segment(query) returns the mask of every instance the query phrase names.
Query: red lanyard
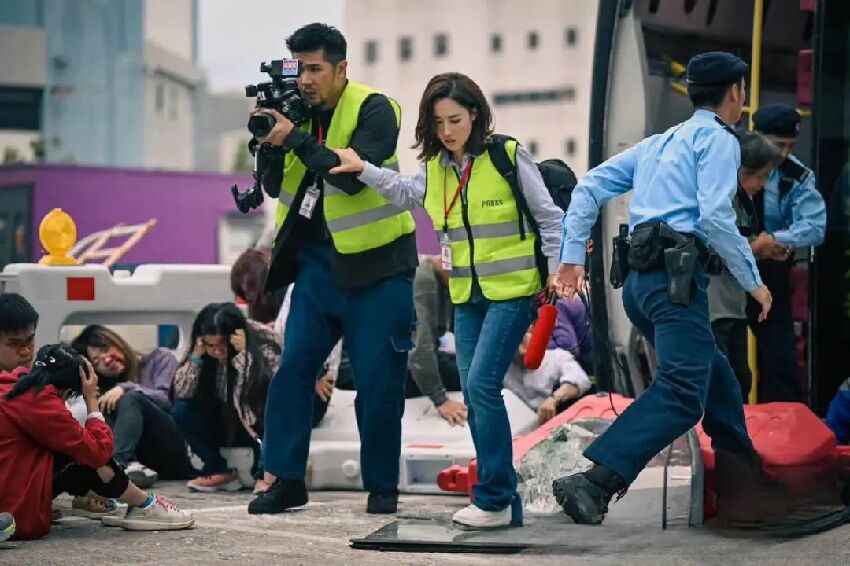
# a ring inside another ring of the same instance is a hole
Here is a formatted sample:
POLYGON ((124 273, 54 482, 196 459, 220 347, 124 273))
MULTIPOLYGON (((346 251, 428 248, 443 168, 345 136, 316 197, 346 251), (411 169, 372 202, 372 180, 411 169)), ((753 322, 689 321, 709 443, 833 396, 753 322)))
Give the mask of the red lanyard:
POLYGON ((447 195, 444 184, 444 219, 443 232, 448 233, 448 224, 447 220, 468 180, 474 160, 471 156, 463 172, 456 190, 450 204, 447 204, 447 195))
POLYGON ((321 120, 320 118, 317 119, 318 125, 318 129, 317 138, 319 143, 322 144, 324 143, 324 129, 322 125, 321 120))

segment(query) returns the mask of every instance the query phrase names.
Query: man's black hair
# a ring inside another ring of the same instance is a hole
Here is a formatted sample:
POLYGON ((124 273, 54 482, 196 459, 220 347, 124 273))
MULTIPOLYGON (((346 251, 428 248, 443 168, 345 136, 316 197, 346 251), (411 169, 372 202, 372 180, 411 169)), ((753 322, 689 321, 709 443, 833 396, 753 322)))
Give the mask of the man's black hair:
POLYGON ((17 333, 31 328, 35 328, 38 322, 39 316, 31 304, 22 296, 16 293, 8 292, 6 293, 0 293, 0 335, 17 333))
POLYGON ((347 45, 345 38, 337 28, 321 23, 314 23, 303 26, 286 39, 286 45, 291 53, 322 51, 324 59, 333 65, 337 65, 341 61, 346 59, 347 45))
POLYGON ((722 104, 727 92, 735 85, 743 86, 743 78, 736 82, 726 85, 688 85, 688 95, 692 103, 695 108, 708 107, 716 108, 722 104))

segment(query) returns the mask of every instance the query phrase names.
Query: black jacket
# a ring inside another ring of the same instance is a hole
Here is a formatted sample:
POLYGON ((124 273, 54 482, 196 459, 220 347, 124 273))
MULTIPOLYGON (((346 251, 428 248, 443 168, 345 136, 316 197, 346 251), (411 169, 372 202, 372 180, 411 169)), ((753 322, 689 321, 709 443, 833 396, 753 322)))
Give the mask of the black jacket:
MULTIPOLYGON (((384 246, 356 254, 334 253, 334 273, 337 286, 342 290, 374 283, 396 275, 413 272, 418 264, 415 232, 403 236, 384 246)), ((276 236, 266 288, 269 292, 294 282, 298 272, 297 251, 306 245, 317 244, 332 245, 324 216, 321 197, 310 220, 296 213, 288 214, 276 236)), ((363 102, 350 145, 364 160, 379 166, 395 153, 399 130, 394 110, 385 96, 374 93, 363 102)), ((317 173, 320 178, 316 184, 322 190, 324 179, 349 194, 356 194, 366 186, 357 179, 357 174, 330 175, 327 171, 340 163, 338 155, 318 141, 314 135, 295 128, 284 142, 284 150, 293 152, 304 163, 308 170, 295 196, 292 207, 296 211, 300 208, 306 189, 314 183, 317 173)), ((283 174, 283 155, 261 158, 260 166, 264 189, 273 198, 278 197, 283 174)), ((312 132, 327 131, 334 111, 317 111, 314 111, 312 132)))

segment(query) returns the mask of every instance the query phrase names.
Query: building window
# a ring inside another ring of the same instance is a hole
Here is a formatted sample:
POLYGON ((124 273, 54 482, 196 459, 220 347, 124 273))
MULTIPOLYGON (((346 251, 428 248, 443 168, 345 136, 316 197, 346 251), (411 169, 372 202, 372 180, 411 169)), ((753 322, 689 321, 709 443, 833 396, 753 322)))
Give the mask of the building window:
POLYGON ((165 108, 165 85, 160 81, 158 81, 155 86, 155 109, 157 113, 162 114, 165 108))
POLYGON ((399 56, 401 61, 407 61, 411 59, 413 54, 413 41, 412 37, 407 36, 405 37, 401 37, 399 41, 399 56))
POLYGON ((563 87, 565 88, 541 91, 506 92, 496 93, 493 98, 494 105, 504 105, 528 103, 554 102, 561 101, 569 101, 575 99, 575 89, 571 87, 563 87))
POLYGON ((570 138, 565 141, 564 152, 566 156, 570 157, 575 155, 576 151, 576 142, 574 138, 570 138))
POLYGON ((37 131, 41 130, 43 89, 34 88, 9 87, 0 87, 0 130, 14 130, 37 131))
POLYGON ((168 109, 169 119, 176 120, 178 115, 179 96, 178 87, 174 84, 169 84, 169 98, 168 109))
POLYGON ((570 27, 565 30, 565 42, 567 46, 575 46, 577 43, 577 39, 578 31, 575 27, 570 27))
POLYGON ((441 33, 434 36, 434 51, 435 57, 442 57, 448 54, 448 39, 447 34, 441 33))
POLYGON ((377 61, 378 57, 378 46, 377 42, 373 40, 370 40, 365 42, 365 51, 364 56, 366 64, 373 64, 377 61))
POLYGON ((527 37, 527 45, 530 50, 536 50, 539 45, 539 36, 538 32, 534 31, 529 31, 527 37))
POLYGON ((491 37, 491 53, 497 53, 501 52, 502 48, 502 36, 499 34, 492 34, 491 37))
POLYGON ((529 154, 533 157, 536 157, 538 153, 538 142, 535 140, 529 140, 527 146, 529 154))

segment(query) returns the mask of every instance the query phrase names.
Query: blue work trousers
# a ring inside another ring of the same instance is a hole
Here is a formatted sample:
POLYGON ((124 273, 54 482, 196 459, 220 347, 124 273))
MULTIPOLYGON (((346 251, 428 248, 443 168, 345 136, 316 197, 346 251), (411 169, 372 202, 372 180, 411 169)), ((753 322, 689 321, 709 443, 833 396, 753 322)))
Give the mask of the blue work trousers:
POLYGON ((332 248, 328 245, 311 245, 299 251, 299 271, 291 297, 291 305, 285 328, 284 345, 279 368, 270 383, 266 407, 263 455, 266 470, 284 480, 301 480, 305 478, 313 416, 316 378, 336 342, 342 337, 351 363, 357 393, 355 408, 361 443, 361 473, 364 487, 368 492, 382 493, 395 491, 398 485, 402 419, 408 352, 413 347, 412 336, 414 324, 413 273, 395 276, 344 293, 338 289, 332 274, 332 248))
POLYGON ((587 458, 615 472, 630 484, 656 454, 703 419, 704 430, 712 439, 714 448, 737 453, 752 453, 753 447, 746 431, 740 387, 727 359, 717 347, 709 321, 706 290, 708 277, 698 265, 690 305, 683 306, 670 302, 667 290, 668 277, 665 269, 648 272, 630 271, 623 288, 623 302, 626 313, 637 329, 650 340, 657 354, 658 367, 653 384, 613 422, 612 426, 584 452, 587 458))

